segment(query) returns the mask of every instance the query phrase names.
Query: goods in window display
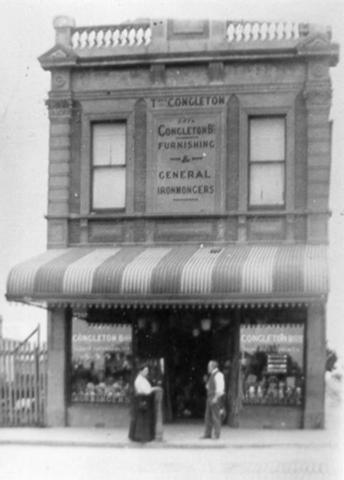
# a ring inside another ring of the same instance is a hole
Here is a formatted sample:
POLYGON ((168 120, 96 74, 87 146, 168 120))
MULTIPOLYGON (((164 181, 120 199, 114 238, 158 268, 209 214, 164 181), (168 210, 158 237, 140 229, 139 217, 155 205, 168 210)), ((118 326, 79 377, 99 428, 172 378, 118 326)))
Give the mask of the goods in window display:
POLYGON ((303 354, 303 327, 299 325, 251 325, 241 327, 241 345, 242 357, 241 362, 242 394, 244 405, 281 405, 298 406, 302 405, 304 385, 302 358, 303 354))
POLYGON ((126 326, 116 327, 112 325, 90 325, 74 318, 73 330, 72 355, 73 359, 71 381, 71 402, 126 404, 130 404, 131 389, 130 385, 132 368, 131 339, 130 328, 126 326))
POLYGON ((128 404, 130 400, 130 384, 122 379, 109 383, 101 382, 95 385, 93 382, 89 382, 85 385, 81 385, 79 389, 72 391, 72 401, 79 402, 92 402, 111 403, 128 404))

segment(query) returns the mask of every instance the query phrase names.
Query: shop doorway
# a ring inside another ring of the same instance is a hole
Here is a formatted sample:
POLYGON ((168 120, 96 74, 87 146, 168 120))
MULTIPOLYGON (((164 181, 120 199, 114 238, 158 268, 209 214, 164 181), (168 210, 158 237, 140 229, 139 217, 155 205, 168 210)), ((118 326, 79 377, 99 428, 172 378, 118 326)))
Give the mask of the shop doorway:
POLYGON ((153 384, 159 376, 155 374, 163 364, 162 384, 164 391, 164 405, 165 421, 195 421, 203 419, 205 410, 206 394, 205 382, 209 360, 214 359, 218 361, 221 370, 225 376, 227 390, 230 380, 233 351, 233 323, 231 317, 219 311, 197 310, 181 310, 166 312, 153 312, 148 316, 138 318, 137 326, 137 342, 136 340, 137 356, 140 361, 148 361, 152 375, 151 380, 153 384))
POLYGON ((170 415, 173 420, 189 420, 201 419, 204 415, 206 394, 205 385, 207 366, 208 361, 213 357, 213 333, 211 329, 204 331, 196 327, 192 328, 185 328, 185 325, 179 325, 170 328, 169 343, 166 358, 166 384, 169 397, 170 415))
POLYGON ((230 328, 230 319, 219 313, 204 311, 185 312, 181 311, 171 316, 169 323, 168 346, 166 353, 166 382, 167 392, 170 396, 170 413, 173 421, 199 420, 204 418, 206 394, 207 365, 210 359, 216 359, 219 363, 220 369, 224 372, 226 380, 229 381, 232 351, 230 328))

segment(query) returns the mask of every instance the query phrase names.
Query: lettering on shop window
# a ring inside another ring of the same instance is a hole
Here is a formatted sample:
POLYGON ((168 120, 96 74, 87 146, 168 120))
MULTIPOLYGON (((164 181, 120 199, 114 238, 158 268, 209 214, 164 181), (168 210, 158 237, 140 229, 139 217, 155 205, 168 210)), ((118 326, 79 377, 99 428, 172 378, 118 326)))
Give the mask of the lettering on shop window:
POLYGON ((203 114, 186 114, 178 116, 167 116, 156 119, 154 133, 154 140, 155 158, 157 159, 154 191, 155 209, 159 211, 174 211, 203 212, 214 210, 216 188, 215 173, 217 153, 217 143, 219 124, 217 117, 203 114))
POLYGON ((299 364, 303 366, 303 349, 304 335, 302 326, 294 325, 286 325, 282 326, 276 325, 258 325, 254 326, 241 326, 240 342, 242 351, 250 354, 258 350, 279 353, 286 353, 292 355, 299 364))
POLYGON ((130 387, 132 371, 132 334, 130 325, 98 324, 91 324, 73 317, 71 381, 71 402, 114 403, 130 404, 130 387))
POLYGON ((247 405, 288 405, 301 406, 304 395, 304 367, 303 363, 304 351, 304 328, 302 324, 285 324, 258 324, 244 325, 240 326, 241 376, 241 386, 243 403, 247 405))

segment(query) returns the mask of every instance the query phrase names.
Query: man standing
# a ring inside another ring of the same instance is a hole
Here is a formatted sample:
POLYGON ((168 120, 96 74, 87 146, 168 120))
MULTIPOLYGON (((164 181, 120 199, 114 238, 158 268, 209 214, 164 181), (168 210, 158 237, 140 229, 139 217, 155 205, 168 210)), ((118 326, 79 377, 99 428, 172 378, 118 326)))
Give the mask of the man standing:
POLYGON ((208 362, 208 378, 206 383, 207 395, 205 417, 205 430, 203 438, 212 438, 212 432, 214 432, 214 438, 217 439, 220 437, 221 427, 221 410, 225 387, 224 376, 218 369, 218 364, 214 359, 208 362))

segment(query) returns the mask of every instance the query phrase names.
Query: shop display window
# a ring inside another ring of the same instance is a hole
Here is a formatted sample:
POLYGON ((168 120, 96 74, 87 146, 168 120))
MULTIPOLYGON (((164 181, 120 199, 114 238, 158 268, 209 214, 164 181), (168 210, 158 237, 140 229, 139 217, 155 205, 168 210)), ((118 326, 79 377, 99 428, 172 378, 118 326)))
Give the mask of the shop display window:
POLYGON ((72 350, 71 395, 72 402, 129 404, 130 398, 130 389, 132 372, 131 325, 101 325, 89 324, 84 320, 73 319, 72 350))
POLYGON ((260 404, 275 405, 302 405, 304 393, 304 379, 303 356, 304 334, 303 325, 293 324, 272 324, 264 325, 243 325, 240 332, 241 354, 241 376, 242 400, 244 405, 260 404))

